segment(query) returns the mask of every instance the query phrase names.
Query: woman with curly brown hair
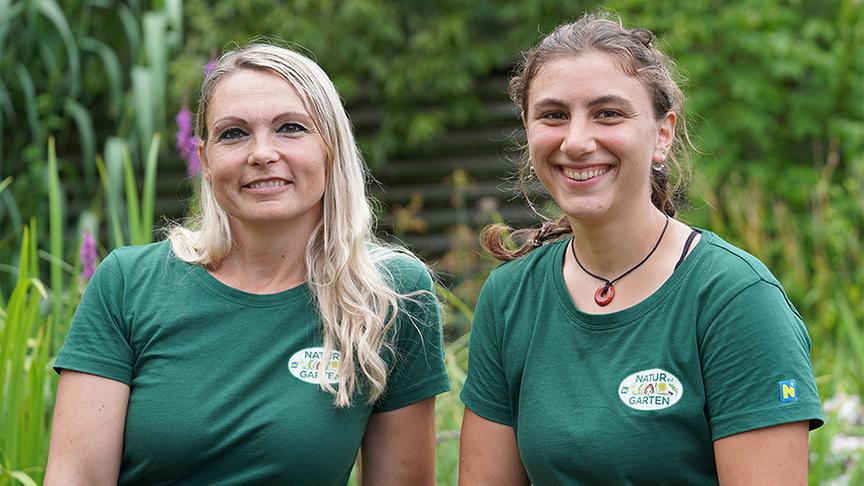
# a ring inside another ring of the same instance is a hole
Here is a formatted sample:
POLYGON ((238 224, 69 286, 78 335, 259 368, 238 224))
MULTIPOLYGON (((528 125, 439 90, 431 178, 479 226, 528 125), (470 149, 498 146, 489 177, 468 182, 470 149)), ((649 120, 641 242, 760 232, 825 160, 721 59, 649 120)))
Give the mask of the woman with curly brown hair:
POLYGON ((485 249, 506 263, 492 272, 480 295, 472 328, 468 376, 461 395, 466 407, 461 441, 460 482, 467 485, 552 484, 806 484, 808 431, 822 424, 821 409, 809 357, 809 339, 801 318, 772 274, 758 260, 707 230, 692 229, 674 216, 688 166, 683 95, 674 78, 672 62, 655 47, 649 30, 628 28, 602 14, 587 14, 578 21, 560 26, 527 53, 510 85, 511 96, 521 110, 527 141, 522 174, 535 176, 565 215, 534 230, 511 231, 504 226, 492 226, 482 235, 485 249))

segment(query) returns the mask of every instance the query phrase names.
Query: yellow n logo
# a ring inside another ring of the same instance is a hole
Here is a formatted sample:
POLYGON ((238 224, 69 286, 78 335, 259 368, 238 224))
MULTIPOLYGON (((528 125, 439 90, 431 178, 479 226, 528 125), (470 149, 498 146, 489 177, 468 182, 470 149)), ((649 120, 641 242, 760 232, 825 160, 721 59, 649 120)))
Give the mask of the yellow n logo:
POLYGON ((797 389, 796 384, 794 380, 787 380, 779 382, 781 394, 780 401, 783 402, 788 402, 797 400, 797 389))

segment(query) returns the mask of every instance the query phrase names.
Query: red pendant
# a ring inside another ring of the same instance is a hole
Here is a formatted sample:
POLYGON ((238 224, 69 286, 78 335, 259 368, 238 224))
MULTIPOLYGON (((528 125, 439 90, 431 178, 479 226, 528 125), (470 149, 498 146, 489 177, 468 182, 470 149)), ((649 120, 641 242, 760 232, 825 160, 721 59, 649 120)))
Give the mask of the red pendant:
POLYGON ((594 299, 596 304, 600 306, 606 306, 613 300, 615 292, 614 287, 610 284, 606 284, 598 288, 594 295, 594 299))

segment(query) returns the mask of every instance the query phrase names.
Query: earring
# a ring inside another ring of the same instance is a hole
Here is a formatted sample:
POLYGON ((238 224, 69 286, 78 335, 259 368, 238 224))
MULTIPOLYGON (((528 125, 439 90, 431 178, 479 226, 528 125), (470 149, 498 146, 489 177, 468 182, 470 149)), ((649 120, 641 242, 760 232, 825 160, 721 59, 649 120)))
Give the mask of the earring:
POLYGON ((667 166, 665 162, 667 158, 667 156, 666 152, 662 152, 661 151, 660 156, 662 160, 660 162, 652 164, 652 169, 659 172, 665 170, 667 166))

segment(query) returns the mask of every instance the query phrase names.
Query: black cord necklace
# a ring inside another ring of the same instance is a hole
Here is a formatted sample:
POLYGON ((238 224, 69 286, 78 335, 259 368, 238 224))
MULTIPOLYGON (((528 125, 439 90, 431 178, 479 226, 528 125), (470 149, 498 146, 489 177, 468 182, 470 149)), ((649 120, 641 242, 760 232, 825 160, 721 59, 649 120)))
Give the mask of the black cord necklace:
POLYGON ((634 266, 616 278, 610 280, 595 274, 587 270, 581 263, 576 255, 574 240, 571 240, 571 252, 578 266, 587 274, 597 279, 601 280, 605 283, 595 291, 594 298, 596 304, 600 306, 607 306, 613 299, 615 294, 614 283, 631 273, 647 261, 653 254, 659 246, 664 236, 669 224, 669 216, 665 215, 666 217, 665 224, 660 236, 652 249, 646 257, 634 266))

